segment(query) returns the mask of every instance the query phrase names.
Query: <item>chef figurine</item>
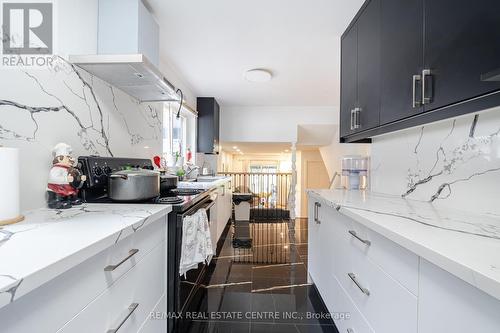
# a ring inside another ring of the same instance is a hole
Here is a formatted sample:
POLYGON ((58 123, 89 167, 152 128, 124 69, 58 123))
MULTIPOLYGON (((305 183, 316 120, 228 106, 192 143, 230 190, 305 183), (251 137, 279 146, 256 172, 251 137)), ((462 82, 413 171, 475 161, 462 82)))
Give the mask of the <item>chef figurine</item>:
POLYGON ((64 143, 59 143, 52 149, 53 159, 53 165, 50 171, 49 176, 47 189, 48 199, 48 207, 54 209, 63 209, 70 208, 74 205, 79 205, 83 202, 77 197, 78 191, 83 185, 87 177, 81 173, 78 169, 74 167, 75 161, 71 155, 72 153, 72 148, 68 145, 64 143))

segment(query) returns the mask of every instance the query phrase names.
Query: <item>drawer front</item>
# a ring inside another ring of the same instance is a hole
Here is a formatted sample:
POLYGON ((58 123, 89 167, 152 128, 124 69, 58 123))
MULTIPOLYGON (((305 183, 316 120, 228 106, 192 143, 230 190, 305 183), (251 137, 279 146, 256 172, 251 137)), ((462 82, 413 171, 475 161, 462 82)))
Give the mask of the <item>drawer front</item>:
POLYGON ((128 271, 135 265, 156 245, 162 242, 165 237, 165 223, 161 221, 156 221, 139 229, 132 235, 123 239, 113 246, 80 264, 17 300, 0 311, 0 321, 2 325, 2 332, 31 332, 33 327, 37 327, 37 332, 41 333, 48 332, 53 333, 59 329, 128 271), (128 256, 131 249, 140 249, 137 253, 113 271, 104 271, 105 267, 119 262, 128 256))
MULTIPOLYGON (((334 313, 334 320, 339 332, 342 333, 372 333, 374 332, 361 313, 356 307, 346 292, 342 287, 337 279, 333 276, 331 276, 329 286, 331 302, 328 307, 329 311, 334 313)), ((398 333, 405 332, 406 331, 402 331, 398 333)))
POLYGON ((374 263, 378 265, 393 278, 415 295, 418 295, 418 273, 419 257, 395 243, 351 219, 337 212, 335 219, 338 227, 337 232, 340 237, 339 241, 348 245, 347 250, 364 258, 368 258, 374 263))
POLYGON ((90 332, 105 332, 120 327, 120 333, 137 332, 149 315, 158 300, 158 296, 165 293, 165 241, 158 245, 133 268, 125 274, 114 284, 90 304, 72 320, 57 332, 85 333, 90 332))
POLYGON ((162 217, 163 221, 159 221, 149 224, 144 227, 139 229, 132 235, 123 239, 118 241, 116 245, 108 249, 105 255, 106 264, 102 267, 98 267, 99 272, 103 268, 107 267, 107 271, 105 271, 106 279, 108 286, 126 272, 130 269, 158 244, 164 240, 166 236, 166 225, 165 221, 166 217, 162 217), (131 255, 134 250, 139 250, 135 254, 131 255), (127 260, 123 261, 125 258, 129 258, 127 260), (117 267, 112 267, 117 265, 121 264, 117 267))
POLYGON ((141 333, 167 333, 167 320, 165 316, 166 312, 166 294, 164 294, 155 306, 155 308, 151 310, 152 315, 148 315, 148 317, 141 327, 138 332, 141 333))
POLYGON ((416 333, 417 323, 417 298, 405 288, 381 269, 380 267, 361 254, 351 250, 349 263, 343 267, 338 267, 335 274, 340 283, 357 307, 367 320, 370 325, 376 332, 393 333, 416 333))

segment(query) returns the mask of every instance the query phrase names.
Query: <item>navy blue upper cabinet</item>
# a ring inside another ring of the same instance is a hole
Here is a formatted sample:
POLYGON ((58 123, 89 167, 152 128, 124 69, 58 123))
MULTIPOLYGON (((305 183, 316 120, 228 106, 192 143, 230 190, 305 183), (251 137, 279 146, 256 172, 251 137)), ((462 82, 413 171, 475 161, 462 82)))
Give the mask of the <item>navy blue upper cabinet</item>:
POLYGON ((500 105, 500 0, 367 0, 358 13, 342 38, 341 125, 341 142, 361 142, 373 136, 481 110, 500 105), (343 102, 352 98, 352 82, 346 87, 344 73, 352 73, 352 69, 347 70, 344 66, 353 66, 345 60, 356 56, 356 105, 348 106, 343 102), (356 27, 357 39, 356 54, 351 56, 352 48, 348 42, 348 32, 356 27), (361 112, 347 112, 351 107, 361 112), (380 12, 374 14, 378 6, 380 12), (368 56, 371 50, 371 63, 368 56), (352 123, 356 128, 351 130, 352 123))
POLYGON ((380 43, 379 39, 380 35, 380 0, 373 0, 367 3, 362 15, 358 19, 342 36, 341 63, 341 137, 373 128, 379 125, 378 119, 380 110, 380 43))
POLYGON ((219 154, 219 149, 220 115, 220 107, 214 97, 198 97, 197 100, 198 123, 197 128, 197 152, 209 154, 219 154))
POLYGON ((423 112, 421 104, 421 82, 420 77, 423 66, 423 0, 381 0, 381 79, 380 98, 381 102, 380 113, 380 123, 385 124, 423 112))
POLYGON ((500 81, 483 81, 481 76, 500 68, 500 0, 480 0, 476 1, 464 0, 425 0, 425 28, 424 69, 428 69, 431 74, 422 81, 427 84, 425 95, 426 101, 424 107, 426 111, 435 109, 483 95, 500 89, 500 81))
POLYGON ((344 33, 342 40, 341 57, 341 107, 340 111, 341 115, 340 120, 340 124, 341 137, 351 134, 354 130, 351 116, 357 103, 357 26, 355 25, 344 33))
POLYGON ((368 4, 363 13, 359 18, 357 22, 358 38, 358 62, 357 79, 358 83, 357 106, 357 131, 367 130, 375 127, 379 125, 380 104, 380 0, 372 0, 368 4))

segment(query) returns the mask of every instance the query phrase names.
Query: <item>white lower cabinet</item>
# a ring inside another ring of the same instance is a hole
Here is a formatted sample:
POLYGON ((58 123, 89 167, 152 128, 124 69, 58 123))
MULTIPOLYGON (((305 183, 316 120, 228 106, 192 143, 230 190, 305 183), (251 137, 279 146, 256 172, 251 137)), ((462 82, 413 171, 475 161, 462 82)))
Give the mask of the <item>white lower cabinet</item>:
POLYGON ((382 333, 427 333, 448 332, 461 333, 476 332, 487 333, 500 332, 500 301, 490 296, 363 225, 344 215, 316 196, 309 196, 308 271, 341 333, 377 332, 382 333))
POLYGON ((37 333, 70 332, 105 332, 127 315, 127 308, 133 303, 140 303, 127 322, 133 329, 119 331, 135 332, 145 319, 158 300, 165 292, 166 281, 165 277, 166 253, 165 247, 166 231, 166 215, 157 220, 153 221, 139 229, 131 235, 122 239, 117 239, 114 245, 25 295, 0 311, 0 332, 5 333, 23 333, 34 332, 34 326, 37 333), (111 268, 119 263, 117 267, 111 268))
POLYGON ((335 276, 332 275, 329 288, 331 293, 330 297, 332 300, 329 310, 334 313, 334 320, 339 331, 343 333, 370 333, 374 332, 365 318, 357 308, 352 300, 335 276))
POLYGON ((331 249, 332 242, 331 241, 332 229, 333 225, 328 222, 328 210, 330 208, 318 201, 309 200, 308 207, 309 216, 308 221, 308 267, 310 276, 317 286, 321 286, 327 283, 328 279, 327 276, 330 276, 332 271, 332 265, 328 263, 336 257, 335 253, 331 249))
POLYGON ((91 303, 73 319, 57 332, 62 333, 70 332, 74 333, 103 332, 112 331, 119 328, 119 332, 137 332, 144 321, 150 314, 156 303, 159 295, 163 294, 165 290, 165 263, 163 259, 165 254, 165 242, 162 242, 147 255, 133 268, 112 286, 91 303))
POLYGON ((139 333, 165 333, 167 330, 167 321, 166 317, 167 312, 166 307, 166 295, 164 294, 160 299, 152 310, 150 315, 145 321, 139 330, 139 333))
POLYGON ((228 181, 218 187, 217 189, 216 214, 216 218, 215 218, 217 226, 216 227, 216 240, 218 241, 222 234, 228 222, 232 216, 232 196, 231 181, 228 181))
MULTIPOLYGON (((375 263, 369 254, 372 247, 377 247, 376 253, 383 253, 386 246, 378 238, 376 244, 373 235, 368 235, 364 229, 352 224, 351 220, 341 214, 334 208, 324 202, 310 198, 309 203, 309 221, 308 270, 323 299, 341 332, 357 333, 356 332, 417 333, 417 298, 406 288, 384 271, 379 264, 375 263)), ((396 253, 380 255, 385 266, 393 267, 392 261, 397 262, 401 256, 396 253)), ((417 281, 418 273, 418 256, 409 260, 413 276, 407 280, 412 282, 417 281)), ((405 272, 403 276, 409 273, 405 272)))
POLYGON ((500 301, 432 264, 421 258, 420 271, 419 300, 419 333, 449 332, 460 333, 478 332, 483 333, 500 333, 500 301))

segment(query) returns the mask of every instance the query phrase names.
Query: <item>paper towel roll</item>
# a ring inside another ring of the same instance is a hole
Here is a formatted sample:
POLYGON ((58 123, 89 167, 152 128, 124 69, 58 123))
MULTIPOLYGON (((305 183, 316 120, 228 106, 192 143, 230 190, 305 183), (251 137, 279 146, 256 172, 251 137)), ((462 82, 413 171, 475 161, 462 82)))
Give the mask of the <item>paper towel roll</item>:
POLYGON ((19 151, 15 148, 0 147, 0 222, 15 219, 20 216, 20 192, 19 151))

